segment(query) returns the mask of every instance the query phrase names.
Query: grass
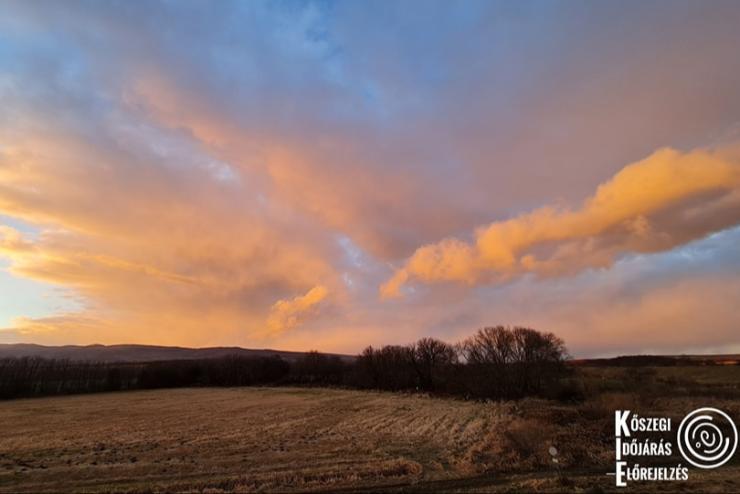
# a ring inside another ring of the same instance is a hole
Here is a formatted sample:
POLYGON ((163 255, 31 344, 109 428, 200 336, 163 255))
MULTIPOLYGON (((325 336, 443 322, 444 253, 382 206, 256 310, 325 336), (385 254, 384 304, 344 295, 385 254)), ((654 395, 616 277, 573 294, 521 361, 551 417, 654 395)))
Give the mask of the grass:
POLYGON ((507 405, 432 399, 418 396, 340 390, 271 388, 240 388, 236 389, 182 389, 19 400, 0 403, 0 421, 3 425, 3 437, 0 443, 0 491, 156 491, 160 490, 205 491, 300 490, 359 485, 372 485, 454 477, 471 472, 468 451, 481 447, 480 440, 488 438, 507 413, 507 405))
MULTIPOLYGON (((688 412, 700 406, 714 406, 740 418, 740 375, 737 367, 688 367, 684 368, 581 368, 573 378, 584 390, 585 401, 570 404, 536 398, 503 403, 483 403, 412 395, 315 388, 211 388, 161 390, 29 399, 0 402, 0 492, 72 491, 77 492, 156 492, 160 491, 205 492, 407 490, 426 492, 607 492, 616 490, 606 473, 614 469, 613 409, 628 408, 644 416, 667 415, 677 423, 688 412), (551 445, 558 449, 558 469, 547 451, 551 445)), ((633 484, 635 490, 657 492, 740 492, 740 462, 737 458, 718 470, 703 472, 692 470, 689 482, 633 484)))

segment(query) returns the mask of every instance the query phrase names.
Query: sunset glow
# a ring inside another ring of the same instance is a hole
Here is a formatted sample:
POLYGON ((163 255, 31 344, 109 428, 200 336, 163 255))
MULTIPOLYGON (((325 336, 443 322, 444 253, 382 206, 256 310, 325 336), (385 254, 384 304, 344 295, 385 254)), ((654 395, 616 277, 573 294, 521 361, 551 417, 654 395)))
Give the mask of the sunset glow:
POLYGON ((605 356, 623 353, 740 353, 740 2, 634 2, 626 10, 617 2, 396 2, 379 9, 371 2, 9 2, 0 7, 0 341, 50 344, 137 343, 189 346, 235 346, 356 353, 368 345, 411 342, 424 335, 455 342, 485 325, 525 325, 560 335, 575 356, 605 356))

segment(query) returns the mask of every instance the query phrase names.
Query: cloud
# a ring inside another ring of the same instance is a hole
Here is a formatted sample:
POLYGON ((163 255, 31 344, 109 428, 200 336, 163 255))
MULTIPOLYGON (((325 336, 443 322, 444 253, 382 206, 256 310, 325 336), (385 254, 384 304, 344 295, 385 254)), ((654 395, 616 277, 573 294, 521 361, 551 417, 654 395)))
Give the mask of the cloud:
MULTIPOLYGON (((402 2, 388 10, 350 2, 265 3, 224 1, 215 6, 188 2, 64 4, 9 1, 0 7, 0 223, 8 222, 0 233, 0 294, 0 318, 24 329, 22 339, 50 343, 135 343, 250 346, 263 341, 275 301, 288 302, 320 285, 327 288, 326 300, 294 315, 299 324, 277 334, 271 346, 300 350, 308 347, 353 352, 368 344, 405 343, 427 334, 450 340, 483 324, 526 323, 560 332, 580 348, 594 348, 589 308, 611 303, 614 294, 598 292, 598 285, 623 277, 625 253, 650 253, 649 264, 681 253, 669 269, 700 279, 708 268, 693 257, 690 241, 735 223, 736 193, 708 180, 733 158, 713 151, 667 152, 667 162, 695 159, 709 164, 706 174, 693 165, 680 190, 667 190, 658 167, 652 171, 656 186, 639 196, 622 167, 665 146, 688 151, 738 137, 740 8, 730 2, 705 5, 640 4, 627 9, 606 5, 402 2), (75 302, 41 304, 3 280, 22 278, 75 302), (600 295, 562 315, 544 303, 564 291, 577 298, 597 291, 600 295), (377 300, 378 287, 392 275, 400 267, 388 293, 416 283, 415 295, 390 302, 377 300), (491 299, 509 300, 519 281, 527 288, 516 313, 491 299), (570 291, 580 276, 594 271, 604 274, 570 291), (453 281, 424 290, 419 282, 453 281), (636 207, 619 196, 630 188, 636 207), (604 193, 593 190, 612 175, 604 193), (504 217, 491 228, 473 229, 504 217), (592 204, 577 205, 593 192, 592 204)), ((621 310, 661 333, 660 325, 632 299, 624 299, 621 310)), ((657 285, 654 273, 645 271, 630 283, 648 298, 657 285)), ((614 346, 630 331, 616 322, 609 326, 614 346)), ((703 332, 681 326, 686 344, 696 345, 703 332)), ((728 328, 737 320, 717 306, 718 327, 728 328)), ((712 285, 717 293, 730 281, 714 276, 712 285)), ((737 342, 725 332, 712 342, 737 342)), ((699 304, 686 305, 695 316, 703 313, 699 304)), ((734 307, 721 297, 716 305, 734 307)))
POLYGON ((324 286, 319 285, 312 288, 303 295, 297 296, 291 299, 281 300, 272 305, 269 317, 266 324, 267 334, 271 336, 277 336, 299 325, 303 320, 314 312, 319 304, 325 299, 328 294, 328 289, 324 286))
POLYGON ((19 231, 11 227, 3 225, 0 225, 0 254, 7 256, 18 256, 33 251, 33 245, 25 240, 19 231))
POLYGON ((735 147, 715 151, 700 149, 684 153, 669 148, 661 149, 644 159, 626 166, 608 181, 604 183, 576 210, 547 206, 505 221, 495 222, 475 230, 475 241, 471 244, 452 238, 419 248, 380 290, 382 297, 400 296, 402 286, 411 280, 426 282, 452 281, 472 284, 503 281, 528 273, 544 276, 555 276, 577 272, 586 268, 611 266, 622 254, 634 252, 644 253, 664 251, 740 223, 740 160, 735 147))
POLYGON ((81 332, 93 337, 106 327, 107 323, 102 320, 98 320, 76 314, 61 314, 53 316, 36 318, 24 317, 18 317, 12 321, 12 327, 8 328, 0 328, 0 332, 7 334, 11 334, 17 337, 46 337, 55 342, 62 344, 69 338, 73 337, 81 332))
POLYGON ((5 144, 0 150, 0 212, 32 226, 38 232, 28 236, 9 226, 0 227, 0 255, 9 262, 8 270, 16 276, 54 284, 81 301, 82 312, 65 318, 17 319, 25 334, 39 341, 111 342, 122 341, 204 344, 220 344, 235 338, 248 340, 262 330, 272 301, 322 283, 330 287, 337 282, 337 274, 327 261, 336 249, 332 241, 258 192, 254 185, 223 175, 224 164, 203 153, 175 131, 148 127, 148 122, 110 108, 97 109, 84 121, 71 125, 63 111, 50 114, 40 107, 57 108, 61 102, 20 95, 8 108, 22 111, 24 118, 0 127, 0 138, 5 144), (59 329, 57 336, 49 330, 56 325, 59 329), (98 332, 89 330, 97 322, 98 332), (80 320, 93 322, 75 325, 80 320))

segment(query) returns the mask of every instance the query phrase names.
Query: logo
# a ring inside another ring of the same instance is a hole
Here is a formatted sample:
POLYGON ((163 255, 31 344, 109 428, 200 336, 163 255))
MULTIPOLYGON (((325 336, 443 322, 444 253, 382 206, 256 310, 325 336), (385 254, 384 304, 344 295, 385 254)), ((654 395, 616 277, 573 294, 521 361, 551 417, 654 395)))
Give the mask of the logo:
POLYGON ((684 418, 679 427, 677 437, 678 448, 682 455, 690 464, 703 469, 711 469, 719 467, 731 459, 736 450, 738 442, 738 432, 733 420, 725 413, 718 409, 706 407, 692 411, 684 418))
POLYGON ((674 443, 670 434, 675 430, 671 418, 658 416, 644 417, 630 410, 615 410, 615 472, 607 474, 615 476, 616 487, 625 487, 631 481, 685 481, 689 479, 689 468, 673 459, 678 456, 676 449, 680 452, 680 456, 692 466, 703 469, 713 469, 721 466, 732 458, 738 446, 738 433, 736 425, 726 413, 715 408, 705 407, 694 410, 685 416, 677 429, 674 443))

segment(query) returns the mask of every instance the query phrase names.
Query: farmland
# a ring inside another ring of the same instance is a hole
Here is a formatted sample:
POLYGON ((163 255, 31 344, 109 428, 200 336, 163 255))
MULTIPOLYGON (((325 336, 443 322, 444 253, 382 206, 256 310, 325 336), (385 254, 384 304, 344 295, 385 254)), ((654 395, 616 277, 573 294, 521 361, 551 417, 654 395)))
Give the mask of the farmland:
POLYGON ((236 388, 168 390, 14 401, 0 404, 0 416, 5 428, 0 448, 0 490, 144 490, 153 489, 200 490, 207 488, 230 490, 275 489, 381 484, 422 479, 428 470, 432 479, 459 475, 471 469, 471 454, 508 414, 506 405, 471 403, 378 393, 309 389, 236 388))
MULTIPOLYGON (((700 368, 695 382, 691 377, 697 368, 631 369, 589 369, 579 371, 578 381, 588 395, 576 404, 541 399, 495 402, 482 402, 430 397, 425 395, 315 388, 210 388, 157 390, 12 400, 0 403, 0 421, 4 429, 0 443, 0 492, 81 491, 181 491, 198 492, 311 491, 369 489, 480 492, 518 490, 601 492, 613 490, 613 479, 604 474, 613 469, 613 409, 627 408, 670 416, 676 419, 697 406, 713 405, 739 417, 738 367, 700 368), (554 468, 548 447, 558 447, 559 469, 554 468)), ((736 459, 715 472, 692 472, 691 483, 653 483, 642 487, 652 489, 736 492, 740 489, 740 466, 736 459)))

